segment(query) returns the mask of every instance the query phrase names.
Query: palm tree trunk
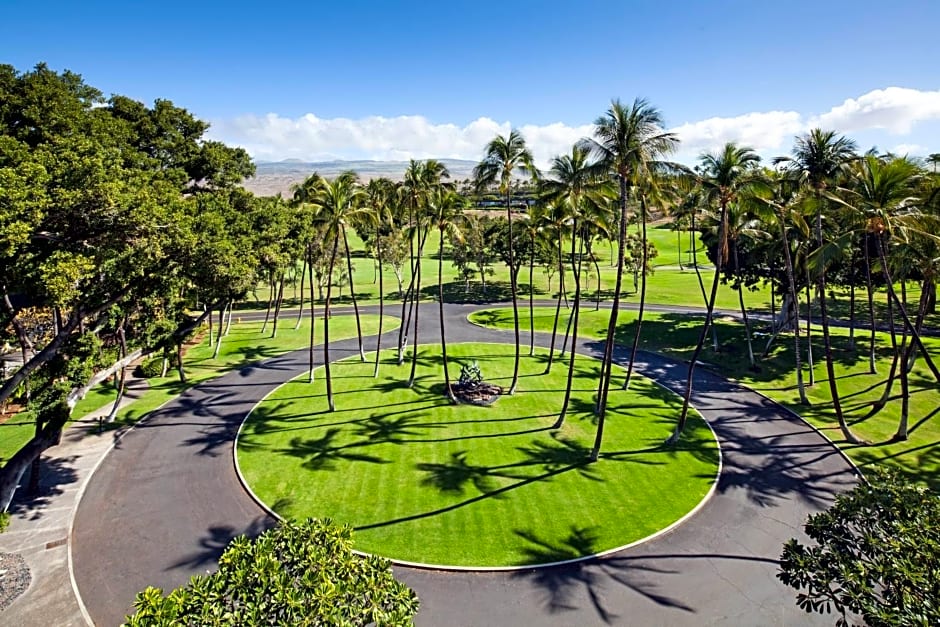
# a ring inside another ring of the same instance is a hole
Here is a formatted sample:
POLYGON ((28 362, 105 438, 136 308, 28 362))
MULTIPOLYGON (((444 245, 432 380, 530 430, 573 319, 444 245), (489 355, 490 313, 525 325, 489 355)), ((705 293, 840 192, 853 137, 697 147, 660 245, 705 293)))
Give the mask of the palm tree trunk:
POLYGON ((308 356, 309 364, 309 368, 308 381, 312 383, 314 380, 314 352, 315 330, 315 285, 313 267, 313 261, 312 244, 308 244, 308 255, 310 270, 309 284, 311 297, 310 298, 310 321, 309 344, 309 352, 308 356))
MULTIPOLYGON (((126 374, 127 366, 120 368, 120 375, 116 397, 112 405, 112 407, 106 419, 107 424, 113 423, 116 417, 126 390, 126 374)), ((127 348, 125 331, 126 317, 117 331, 119 342, 119 351, 120 359, 123 360, 127 355, 127 348)))
POLYGON ((217 358, 220 352, 222 342, 225 311, 226 307, 223 303, 219 311, 219 318, 218 330, 216 336, 216 340, 213 355, 213 359, 217 358))
POLYGON ((708 332, 708 328, 712 323, 712 316, 716 299, 722 264, 722 254, 723 248, 722 244, 727 236, 727 206, 722 203, 719 224, 719 245, 716 257, 715 270, 711 289, 707 304, 706 318, 697 343, 689 362, 687 380, 682 409, 674 431, 666 441, 665 445, 675 445, 679 440, 687 422, 687 418, 693 386, 694 371, 708 332))
POLYGON ((856 324, 856 309, 855 286, 855 273, 857 261, 857 249, 853 246, 850 262, 850 274, 849 278, 850 288, 850 295, 849 330, 848 349, 854 352, 856 349, 855 330, 856 324))
POLYGON ((798 390, 801 404, 809 405, 805 390, 802 369, 801 358, 800 335, 799 304, 791 255, 790 251, 786 225, 780 215, 781 234, 784 252, 789 292, 794 313, 794 357, 798 390))
POLYGON ((907 329, 911 334, 912 341, 924 356, 925 362, 938 383, 940 383, 940 373, 922 342, 920 335, 915 326, 911 321, 907 313, 903 303, 901 303, 893 287, 892 278, 887 263, 884 247, 880 234, 876 239, 883 270, 886 281, 886 285, 889 296, 897 306, 907 329))
POLYGON ((512 301, 514 321, 514 335, 515 343, 514 366, 512 379, 508 394, 510 395, 514 394, 518 383, 520 358, 520 339, 519 318, 517 298, 516 269, 514 261, 514 245, 512 225, 511 196, 511 188, 508 184, 506 192, 509 246, 508 245, 511 295, 512 301))
POLYGON ((446 344, 444 305, 443 280, 443 269, 444 230, 442 226, 440 229, 440 238, 438 262, 438 291, 441 340, 442 354, 442 362, 445 384, 445 394, 451 403, 456 403, 456 398, 451 387, 449 375, 446 344))
MULTIPOLYGON (((709 299, 705 289, 704 282, 697 259, 697 241, 694 241, 691 248, 692 252, 693 266, 695 270, 698 282, 707 312, 709 299)), ((716 353, 719 349, 717 332, 715 327, 712 323, 711 314, 708 314, 707 326, 711 328, 713 344, 713 349, 716 353)), ((693 211, 691 215, 690 233, 698 233, 695 229, 695 212, 693 211)))
POLYGON ((261 334, 265 333, 273 305, 275 294, 274 272, 273 271, 269 273, 269 298, 266 310, 265 318, 261 330, 261 334))
MULTIPOLYGON (((848 427, 843 411, 835 373, 827 309, 826 286, 826 274, 825 267, 821 265, 817 278, 818 294, 826 364, 828 383, 834 411, 844 438, 852 444, 860 444, 863 442, 855 436, 848 427)), ((824 245, 822 231, 822 214, 821 207, 817 204, 816 217, 816 241, 817 249, 821 249, 824 245)), ((818 204, 821 199, 817 198, 818 204)))
POLYGON ((628 388, 632 374, 637 350, 640 337, 645 305, 647 286, 648 244, 647 231, 647 209, 645 195, 640 194, 641 218, 641 244, 642 248, 641 259, 641 278, 639 307, 634 337, 627 369, 627 373, 622 386, 624 390, 628 388))
POLYGON ((896 322, 894 314, 894 306, 889 296, 887 299, 887 311, 889 334, 892 350, 892 361, 882 394, 879 400, 873 404, 872 415, 883 409, 890 399, 891 392, 896 378, 898 365, 900 358, 900 352, 897 340, 896 329, 896 322))
POLYGON ((278 291, 273 319, 272 332, 272 339, 276 336, 281 306, 283 300, 284 280, 284 271, 280 275, 278 291))
MULTIPOLYGON (((553 426, 553 429, 559 429, 563 424, 569 406, 572 387, 576 355, 577 329, 580 305, 581 286, 580 281, 581 259, 580 249, 575 262, 575 242, 577 239, 577 220, 575 220, 572 229, 572 264, 575 283, 575 293, 572 316, 574 327, 572 333, 572 342, 567 379, 566 390, 562 408, 558 418, 553 426)), ((583 243, 581 247, 583 250, 583 243)))
POLYGON ((420 299, 421 279, 421 260, 424 242, 421 238, 420 231, 420 224, 417 224, 417 234, 418 242, 415 287, 413 294, 413 347, 410 373, 407 387, 412 388, 415 380, 418 355, 418 323, 420 299))
POLYGON ((353 270, 351 262, 351 258, 345 226, 342 224, 341 228, 346 255, 347 271, 349 279, 350 296, 353 304, 356 323, 358 343, 361 361, 364 362, 366 361, 363 344, 361 324, 358 306, 354 288, 353 275, 353 270))
POLYGON ((596 413, 598 422, 594 446, 590 458, 592 462, 597 460, 602 440, 610 382, 612 374, 612 355, 614 347, 614 341, 619 313, 623 271, 625 262, 626 226, 626 201, 627 193, 626 178, 622 174, 618 176, 620 197, 619 201, 620 216, 618 234, 618 243, 617 262, 613 300, 609 317, 605 347, 601 365, 601 373, 597 396, 596 413))
MULTIPOLYGON (((548 358, 548 362, 546 366, 545 373, 546 374, 550 373, 553 362, 556 337, 561 305, 563 286, 562 288, 561 272, 559 275, 559 289, 556 301, 556 308, 555 312, 548 358)), ((560 260, 562 258, 561 253, 562 244, 561 243, 561 234, 559 230, 558 247, 560 260)))
MULTIPOLYGON (((743 285, 739 283, 738 287, 739 303, 742 315, 748 352, 750 367, 751 371, 756 370, 756 365, 754 355, 750 330, 749 321, 743 295, 743 285)), ((735 272, 740 272, 739 261, 739 254, 736 240, 733 244, 735 264, 735 272)))
POLYGON ((812 297, 811 288, 812 282, 810 276, 808 267, 805 268, 806 280, 807 319, 806 325, 807 345, 807 359, 809 370, 809 386, 815 385, 815 369, 812 344, 812 297))
POLYGON ((384 314, 384 292, 383 279, 384 275, 383 262, 383 253, 381 249, 381 244, 379 244, 378 253, 378 267, 379 297, 379 314, 378 329, 376 341, 376 352, 373 376, 374 378, 378 376, 379 371, 381 348, 381 339, 383 330, 384 314))
POLYGON ((329 329, 332 288, 332 281, 336 255, 338 250, 339 234, 335 233, 328 271, 327 286, 324 313, 324 360, 327 394, 327 398, 330 412, 335 411, 335 405, 333 396, 331 374, 329 351, 329 329))
POLYGON ((533 231, 530 238, 530 245, 529 284, 529 328, 530 338, 529 357, 534 356, 534 305, 533 301, 534 297, 534 285, 533 281, 534 275, 535 251, 535 236, 533 231))
POLYGON ((295 331, 299 329, 301 325, 303 312, 304 300, 304 288, 307 266, 307 258, 305 254, 304 256, 302 264, 302 273, 300 279, 300 290, 299 294, 300 299, 297 319, 294 328, 295 331))
POLYGON ((866 276, 866 283, 868 307, 870 336, 869 343, 869 374, 876 374, 876 354, 875 350, 876 338, 876 330, 874 306, 873 287, 871 273, 871 263, 869 251, 869 237, 866 233, 864 246, 865 250, 864 261, 866 276))

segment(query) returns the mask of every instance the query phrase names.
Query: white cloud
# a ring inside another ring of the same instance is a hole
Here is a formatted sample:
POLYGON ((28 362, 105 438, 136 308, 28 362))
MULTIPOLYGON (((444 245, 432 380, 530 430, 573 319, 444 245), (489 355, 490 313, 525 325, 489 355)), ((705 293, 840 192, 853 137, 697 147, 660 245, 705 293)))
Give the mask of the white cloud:
MULTIPOLYGON (((400 160, 412 158, 445 158, 480 159, 485 144, 497 134, 507 134, 512 127, 509 122, 497 122, 487 117, 481 117, 463 126, 446 123, 434 123, 420 115, 392 117, 373 116, 359 119, 338 118, 322 119, 311 112, 298 118, 286 118, 273 112, 262 116, 252 114, 214 122, 211 133, 214 138, 246 148, 255 159, 270 160, 297 158, 305 160, 353 159, 400 160)), ((701 152, 718 150, 725 142, 733 141, 750 146, 766 157, 787 152, 794 136, 816 126, 848 134, 871 130, 892 135, 908 135, 917 123, 940 119, 940 91, 925 91, 896 87, 888 87, 851 98, 821 114, 806 114, 795 111, 752 112, 730 117, 716 117, 684 123, 671 129, 682 141, 677 160, 693 162, 701 152)), ((569 152, 572 144, 592 131, 591 124, 571 125, 557 123, 519 126, 539 165, 546 165, 553 156, 569 152)), ((922 146, 904 142, 894 152, 923 152, 922 146)))
POLYGON ((905 143, 901 143, 890 149, 891 153, 902 156, 907 155, 914 156, 927 154, 927 148, 917 144, 905 143))
POLYGON ((884 129, 895 135, 904 135, 909 133, 916 122, 940 119, 940 91, 925 91, 896 87, 888 88, 869 92, 856 99, 848 99, 828 112, 810 120, 810 125, 825 128, 834 128, 845 133, 868 129, 884 129))

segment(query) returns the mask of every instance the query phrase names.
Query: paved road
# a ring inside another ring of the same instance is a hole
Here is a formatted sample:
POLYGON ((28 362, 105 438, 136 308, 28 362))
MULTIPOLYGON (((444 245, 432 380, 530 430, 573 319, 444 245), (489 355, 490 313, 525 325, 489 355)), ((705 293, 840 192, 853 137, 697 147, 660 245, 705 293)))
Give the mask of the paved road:
MULTIPOLYGON (((797 535, 807 514, 826 508, 836 493, 850 488, 855 479, 850 465, 820 434, 763 397, 702 370, 695 381, 694 404, 715 430, 723 450, 723 468, 715 495, 696 515, 668 535, 609 557, 572 566, 507 573, 455 573, 396 568, 396 575, 416 590, 421 600, 418 625, 644 625, 719 624, 778 625, 833 624, 797 610, 792 593, 774 578, 783 541, 797 535)), ((75 579, 88 611, 98 625, 116 625, 131 608, 135 592, 150 584, 168 589, 185 583, 192 574, 212 570, 223 547, 236 534, 258 532, 274 523, 241 488, 233 468, 233 440, 241 421, 255 403, 282 382, 305 370, 303 350, 230 373, 194 388, 166 406, 124 437, 91 479, 76 515, 72 545, 75 579)), ((465 316, 478 306, 447 305, 448 341, 511 341, 511 334, 470 326, 465 316)), ((681 390, 687 366, 652 354, 642 354, 638 371, 673 389, 681 390)), ((439 336, 435 306, 422 306, 421 337, 433 343, 439 336)), ((354 339, 331 347, 337 359, 356 353, 354 339)), ((600 356, 601 342, 580 342, 580 352, 600 356)), ((391 347, 395 332, 383 344, 391 347)))

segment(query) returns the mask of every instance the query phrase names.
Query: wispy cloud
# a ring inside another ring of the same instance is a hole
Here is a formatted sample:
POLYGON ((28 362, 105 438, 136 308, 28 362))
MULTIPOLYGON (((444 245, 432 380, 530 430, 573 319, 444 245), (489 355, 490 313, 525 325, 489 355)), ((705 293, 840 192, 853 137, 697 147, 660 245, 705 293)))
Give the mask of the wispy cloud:
MULTIPOLYGON (((420 115, 389 117, 374 116, 358 119, 338 118, 324 119, 310 113, 298 118, 288 118, 270 112, 266 115, 249 114, 232 119, 215 121, 211 133, 213 137, 245 148, 257 159, 275 160, 297 158, 307 160, 352 159, 403 160, 411 158, 448 158, 479 159, 486 143, 496 135, 509 133, 512 124, 481 117, 463 126, 446 123, 435 123, 420 115)), ((816 126, 850 134, 861 131, 880 130, 894 136, 906 136, 920 122, 940 119, 940 91, 926 91, 897 87, 888 87, 851 98, 823 113, 802 113, 795 111, 753 112, 731 117, 716 117, 684 123, 671 129, 682 141, 677 159, 688 162, 694 160, 700 152, 715 150, 728 141, 735 141, 752 147, 767 156, 786 152, 794 136, 816 126)), ((591 134, 592 126, 588 124, 573 126, 558 122, 550 125, 518 125, 539 164, 547 164, 553 156, 567 153, 574 142, 591 134)), ((907 142, 900 145, 915 153, 920 146, 907 142)))

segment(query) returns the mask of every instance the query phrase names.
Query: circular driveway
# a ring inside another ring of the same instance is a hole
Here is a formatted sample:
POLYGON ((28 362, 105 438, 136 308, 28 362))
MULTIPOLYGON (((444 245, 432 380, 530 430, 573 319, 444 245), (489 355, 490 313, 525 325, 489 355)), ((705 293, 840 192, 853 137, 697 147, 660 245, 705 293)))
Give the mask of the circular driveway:
MULTIPOLYGON (((396 567, 396 576, 416 590, 421 601, 418 625, 571 625, 832 624, 831 617, 805 614, 795 606, 794 593, 776 580, 777 560, 787 538, 801 536, 806 515, 828 507, 836 494, 851 488, 856 479, 852 467, 825 438, 796 417, 760 395, 699 368, 692 401, 715 432, 722 449, 722 469, 715 494, 695 515, 666 535, 607 557, 567 566, 502 573, 445 572, 396 567)), ((242 533, 255 534, 275 523, 239 484, 233 461, 234 440, 240 424, 252 407, 278 385, 306 370, 305 349, 237 370, 195 387, 161 408, 119 440, 90 480, 75 517, 71 547, 74 578, 83 601, 96 625, 118 625, 131 610, 136 592, 150 585, 168 589, 185 584, 191 575, 211 571, 229 539, 242 533)), ((476 327, 465 316, 481 306, 445 305, 448 342, 512 342, 512 334, 476 327)), ((688 365, 644 352, 638 361, 638 372, 681 394, 688 365)), ((436 306, 423 305, 420 337, 431 343, 440 338, 436 306)), ((356 340, 331 343, 331 353, 337 360, 357 353, 356 340)), ((582 340, 578 352, 601 357, 603 343, 582 340)), ((541 548, 556 556, 574 548, 551 544, 541 548)), ((383 337, 383 347, 395 346, 397 330, 383 337)), ((547 346, 548 337, 536 335, 536 343, 547 346)), ((622 362, 627 352, 617 351, 614 358, 622 362)))

